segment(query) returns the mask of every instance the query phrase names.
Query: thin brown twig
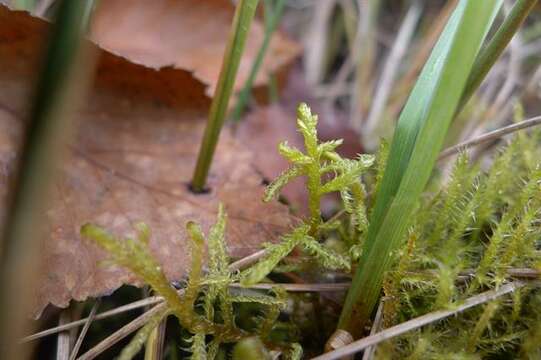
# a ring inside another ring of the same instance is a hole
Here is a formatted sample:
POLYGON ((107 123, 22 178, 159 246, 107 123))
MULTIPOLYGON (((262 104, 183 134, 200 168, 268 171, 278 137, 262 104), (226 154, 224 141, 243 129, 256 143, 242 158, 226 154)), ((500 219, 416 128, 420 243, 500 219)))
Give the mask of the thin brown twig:
MULTIPOLYGON (((384 301, 380 300, 371 330, 369 335, 371 336, 374 335, 380 331, 383 320, 383 315, 384 301)), ((377 346, 373 345, 375 346, 371 346, 367 347, 363 355, 362 360, 372 360, 374 356, 377 346)))
MULTIPOLYGON (((94 319, 95 321, 111 317, 118 314, 126 312, 132 310, 148 306, 154 305, 164 300, 160 297, 156 296, 154 297, 148 298, 124 305, 116 308, 96 315, 94 319)), ((67 330, 84 325, 88 321, 88 317, 73 322, 48 329, 31 335, 23 338, 19 342, 23 343, 35 340, 39 338, 57 333, 61 331, 67 330)))
POLYGON ((159 312, 167 310, 167 303, 162 302, 138 317, 112 334, 92 348, 78 358, 78 360, 91 360, 128 335, 140 328, 151 318, 159 312))
POLYGON ((236 283, 231 285, 232 287, 237 288, 262 289, 266 290, 271 289, 274 287, 280 287, 289 292, 330 292, 343 291, 347 290, 350 286, 350 282, 343 283, 324 283, 306 284, 302 283, 294 284, 272 283, 262 283, 253 285, 246 287, 236 283))
POLYGON ((332 360, 339 359, 345 356, 357 353, 362 350, 410 331, 438 321, 447 317, 455 315, 475 306, 479 305, 498 298, 507 294, 511 293, 525 285, 524 283, 518 281, 502 285, 498 290, 492 290, 470 297, 462 304, 456 308, 451 310, 438 310, 410 320, 354 342, 346 346, 311 359, 314 360, 332 360))
MULTIPOLYGON (((342 282, 344 283, 326 284, 259 284, 249 287, 253 289, 269 289, 275 286, 284 286, 286 290, 291 292, 300 291, 312 292, 341 291, 349 287, 350 282, 342 282)), ((154 296, 125 305, 96 315, 94 321, 105 319, 122 313, 136 309, 161 303, 164 300, 159 296, 154 296)), ((45 330, 23 338, 20 342, 23 343, 31 341, 66 330, 78 327, 85 324, 88 320, 88 317, 70 323, 45 330)), ((541 271, 529 268, 510 268, 507 272, 509 276, 521 279, 536 279, 541 277, 541 271)), ((464 270, 458 275, 460 280, 466 280, 474 274, 473 270, 464 270)), ((426 275, 431 276, 436 275, 427 270, 426 275)), ((239 287, 239 284, 232 284, 233 287, 239 287)), ((412 273, 412 275, 418 275, 418 273, 412 273)))
MULTIPOLYGON (((98 314, 94 318, 94 320, 100 320, 128 311, 137 309, 148 306, 151 306, 162 302, 163 298, 160 296, 153 296, 142 300, 136 301, 132 303, 98 314)), ((23 343, 41 338, 42 337, 58 333, 58 332, 74 328, 85 324, 88 318, 84 318, 70 323, 54 327, 31 335, 26 337, 22 338, 20 342, 23 343)), ((265 250, 260 250, 229 265, 230 270, 240 270, 254 263, 266 254, 265 250)))
POLYGON ((439 156, 439 160, 446 158, 459 152, 477 145, 495 140, 512 133, 517 131, 539 125, 541 125, 541 116, 537 116, 532 118, 507 126, 498 129, 484 134, 469 140, 460 143, 456 145, 450 147, 441 152, 439 156))
POLYGON ((81 345, 91 324, 95 318, 97 310, 101 301, 100 299, 97 299, 94 304, 91 310, 89 315, 86 319, 86 321, 82 329, 72 350, 70 355, 69 360, 75 360, 79 351, 81 345))
MULTIPOLYGON (((167 309, 167 305, 161 297, 153 297, 159 299, 160 303, 120 329, 112 334, 94 347, 81 356, 78 360, 91 360, 114 344, 138 329, 144 325, 151 317, 161 311, 165 311, 167 309)), ((233 271, 239 270, 248 265, 256 261, 265 254, 265 250, 262 250, 253 254, 234 263, 230 264, 229 269, 233 271)), ((179 290, 179 295, 182 294, 183 290, 179 290)), ((152 299, 151 297, 144 300, 152 299)))
POLYGON ((235 262, 230 265, 230 269, 237 270, 241 270, 253 264, 266 255, 266 250, 262 249, 235 262))
MULTIPOLYGON (((65 331, 58 334, 57 341, 57 353, 56 360, 68 360, 70 352, 70 336, 69 332, 65 331)), ((71 317, 71 308, 66 308, 60 313, 59 322, 60 325, 64 324, 70 321, 71 317)))

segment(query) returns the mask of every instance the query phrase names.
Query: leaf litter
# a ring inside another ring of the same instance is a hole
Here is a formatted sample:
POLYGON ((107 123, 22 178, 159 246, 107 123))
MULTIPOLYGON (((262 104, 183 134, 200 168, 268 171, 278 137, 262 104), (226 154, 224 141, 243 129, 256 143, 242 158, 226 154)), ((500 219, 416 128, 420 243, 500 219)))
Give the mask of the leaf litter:
MULTIPOLYGON (((157 69, 169 66, 190 71, 195 78, 208 85, 207 95, 212 96, 216 87, 226 43, 234 13, 234 7, 230 0, 131 0, 128 7, 124 0, 101 1, 93 18, 90 37, 101 47, 115 54, 126 58, 133 62, 157 69)), ((263 85, 267 82, 269 74, 274 73, 292 60, 300 51, 300 47, 278 30, 273 36, 266 56, 255 82, 256 86, 263 85)), ((234 89, 239 91, 247 79, 264 37, 264 28, 259 21, 254 21, 250 29, 243 58, 240 64, 234 89)))
MULTIPOLYGON (((205 231, 214 223, 219 202, 224 203, 230 219, 227 236, 229 250, 233 257, 243 257, 257 250, 261 242, 273 241, 295 222, 285 206, 276 202, 265 204, 261 201, 264 188, 260 174, 253 168, 253 155, 226 130, 222 134, 209 179, 210 193, 195 196, 188 187, 195 163, 210 101, 204 94, 204 85, 193 79, 190 72, 169 67, 156 70, 129 62, 118 56, 102 51, 94 87, 75 120, 81 124, 76 139, 68 145, 69 153, 63 163, 61 180, 56 184, 53 203, 47 213, 49 226, 42 242, 43 259, 38 273, 43 275, 33 296, 33 315, 38 316, 49 303, 64 308, 73 299, 78 301, 110 293, 123 284, 141 285, 128 271, 106 265, 106 255, 94 245, 80 238, 79 231, 82 224, 92 222, 104 227, 121 236, 130 236, 137 221, 145 221, 152 230, 150 247, 170 279, 182 279, 189 262, 185 225, 188 220, 199 222, 205 231)), ((0 5, 0 185, 0 197, 4 205, 20 139, 21 125, 24 118, 36 64, 48 25, 44 21, 34 18, 23 12, 13 12, 0 5)))

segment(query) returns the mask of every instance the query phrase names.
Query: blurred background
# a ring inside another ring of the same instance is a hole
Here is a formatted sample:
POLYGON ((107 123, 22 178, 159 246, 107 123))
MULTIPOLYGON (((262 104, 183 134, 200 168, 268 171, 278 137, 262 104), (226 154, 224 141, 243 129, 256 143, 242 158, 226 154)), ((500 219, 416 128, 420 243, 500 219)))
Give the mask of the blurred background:
MULTIPOLYGON (((292 110, 299 101, 308 101, 315 107, 328 131, 346 139, 347 145, 355 142, 354 137, 361 142, 353 145, 356 149, 359 145, 368 150, 374 150, 380 137, 389 138, 405 100, 457 0, 267 0, 260 6, 259 17, 265 18, 265 8, 271 8, 281 2, 285 3, 277 27, 303 46, 301 56, 287 69, 280 96, 281 103, 292 110)), ((519 101, 526 107, 526 114, 538 112, 538 102, 541 90, 541 5, 538 4, 499 62, 490 73, 480 90, 453 126, 448 137, 448 144, 474 137, 487 130, 500 127, 510 121, 514 104, 519 101)), ((55 12, 55 0, 0 0, 13 6, 27 9, 37 16, 47 17, 55 12)), ((509 10, 514 1, 505 1, 505 12, 509 10)))

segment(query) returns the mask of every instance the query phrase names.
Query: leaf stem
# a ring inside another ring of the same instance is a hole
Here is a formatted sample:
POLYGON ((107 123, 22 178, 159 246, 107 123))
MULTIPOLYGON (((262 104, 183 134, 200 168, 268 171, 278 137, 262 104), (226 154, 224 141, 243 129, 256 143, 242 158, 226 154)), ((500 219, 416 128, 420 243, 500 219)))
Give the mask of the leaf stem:
POLYGON ((210 108, 208 120, 199 152, 198 158, 191 185, 192 190, 196 192, 204 192, 206 181, 211 163, 214 155, 220 132, 223 125, 237 72, 243 52, 248 32, 256 10, 257 5, 259 0, 240 0, 237 5, 233 21, 232 28, 224 56, 221 70, 216 91, 210 108))

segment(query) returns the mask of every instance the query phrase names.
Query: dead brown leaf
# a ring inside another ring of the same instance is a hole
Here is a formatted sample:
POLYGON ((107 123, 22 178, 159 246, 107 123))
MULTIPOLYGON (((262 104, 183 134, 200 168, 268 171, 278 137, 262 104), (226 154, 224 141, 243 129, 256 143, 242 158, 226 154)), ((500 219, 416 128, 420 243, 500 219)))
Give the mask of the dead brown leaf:
MULTIPOLYGON (((276 104, 266 107, 260 107, 255 109, 238 124, 235 134, 238 140, 250 149, 253 155, 253 165, 268 182, 272 181, 291 165, 278 152, 278 144, 284 141, 300 149, 304 147, 302 138, 296 127, 296 114, 289 112, 280 105, 276 104)), ((308 198, 304 179, 298 178, 286 185, 281 193, 291 205, 291 207, 302 215, 308 215, 308 198)))
MULTIPOLYGON (((169 66, 190 71, 200 81, 208 85, 207 94, 212 95, 215 90, 226 42, 235 9, 230 0, 134 0, 127 2, 123 0, 108 0, 101 2, 94 16, 91 31, 91 37, 98 45, 114 54, 124 57, 133 62, 157 69, 169 66)), ((265 59, 254 84, 261 85, 265 83, 269 74, 275 72, 281 67, 291 61, 299 52, 299 46, 279 32, 274 34, 265 59)), ((240 89, 249 75, 250 70, 263 39, 263 26, 255 20, 251 27, 244 54, 239 69, 235 89, 240 89)))
MULTIPOLYGON (((190 259, 184 225, 189 220, 198 221, 206 231, 215 220, 218 202, 223 202, 229 215, 227 242, 232 255, 238 257, 252 253, 262 241, 271 241, 290 227, 291 219, 285 206, 276 203, 263 204, 261 200, 263 190, 262 179, 252 166, 253 156, 225 131, 220 141, 209 179, 210 194, 194 195, 187 188, 193 169, 205 121, 208 104, 201 84, 194 81, 187 72, 167 68, 157 71, 130 63, 119 57, 104 53, 100 61, 95 89, 78 115, 81 124, 77 138, 69 146, 69 156, 64 162, 62 179, 56 186, 54 203, 47 213, 50 223, 47 236, 42 243, 43 261, 39 288, 34 291, 34 313, 39 314, 48 303, 65 308, 71 299, 80 300, 109 293, 123 284, 138 284, 137 279, 122 269, 104 266, 98 262, 106 257, 102 251, 79 236, 80 225, 92 221, 120 235, 131 234, 134 222, 145 221, 152 230, 151 249, 171 279, 182 278, 190 259)), ((20 12, 11 12, 0 5, 0 172, 1 196, 5 198, 7 180, 12 172, 21 123, 24 118, 31 81, 43 36, 47 31, 47 24, 20 12)))

